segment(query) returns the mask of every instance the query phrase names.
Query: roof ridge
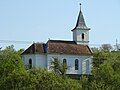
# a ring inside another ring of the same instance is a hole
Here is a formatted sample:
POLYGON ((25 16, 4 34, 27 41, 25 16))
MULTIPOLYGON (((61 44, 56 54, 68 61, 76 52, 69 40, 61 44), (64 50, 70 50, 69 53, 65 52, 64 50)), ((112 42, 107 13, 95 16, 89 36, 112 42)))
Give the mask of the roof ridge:
POLYGON ((75 41, 71 41, 61 40, 48 40, 47 44, 48 43, 67 43, 72 44, 76 44, 76 42, 75 41))
POLYGON ((68 40, 48 40, 51 41, 70 41, 68 40))

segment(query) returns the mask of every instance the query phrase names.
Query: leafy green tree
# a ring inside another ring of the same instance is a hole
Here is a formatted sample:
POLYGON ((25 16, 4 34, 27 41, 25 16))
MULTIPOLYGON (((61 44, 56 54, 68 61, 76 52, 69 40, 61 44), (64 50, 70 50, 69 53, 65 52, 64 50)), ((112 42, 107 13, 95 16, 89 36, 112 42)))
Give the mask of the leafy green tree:
POLYGON ((28 71, 29 77, 29 86, 28 84, 29 89, 38 90, 81 90, 81 88, 82 88, 80 83, 76 80, 74 80, 67 78, 63 78, 56 74, 57 73, 51 72, 46 71, 48 70, 42 69, 32 69, 28 71))
POLYGON ((48 72, 46 69, 34 68, 26 70, 24 67, 20 54, 22 53, 23 49, 21 49, 17 51, 14 48, 14 46, 9 46, 4 49, 5 50, 0 50, 0 90, 120 90, 120 52, 115 52, 101 51, 97 51, 93 53, 93 61, 94 63, 92 71, 92 76, 90 77, 82 76, 80 80, 76 80, 68 78, 69 77, 64 78, 61 76, 65 76, 67 68, 67 66, 65 63, 61 63, 59 59, 57 58, 52 58, 55 59, 51 62, 52 64, 51 68, 52 68, 54 72, 48 72))
POLYGON ((95 47, 92 47, 91 49, 93 52, 94 53, 99 51, 99 48, 95 47))
POLYGON ((0 51, 0 74, 1 72, 0 77, 0 88, 5 89, 14 89, 19 86, 22 76, 24 76, 26 73, 26 71, 22 62, 22 60, 20 56, 14 48, 13 45, 11 46, 9 46, 5 48, 6 49, 0 51))
POLYGON ((60 75, 65 76, 67 69, 67 65, 65 63, 61 63, 59 59, 57 58, 53 58, 53 61, 51 62, 52 66, 51 67, 54 71, 56 73, 60 75))
POLYGON ((102 54, 102 57, 104 57, 105 60, 100 64, 99 65, 98 67, 93 67, 93 74, 92 72, 93 77, 91 81, 89 82, 90 84, 90 86, 88 86, 94 90, 119 90, 120 88, 120 72, 119 74, 120 70, 120 66, 119 68, 120 60, 120 53, 116 52, 118 53, 106 52, 99 52, 102 53, 100 54, 98 54, 98 58, 100 56, 101 58, 101 55, 102 54))
POLYGON ((108 60, 108 58, 110 58, 112 54, 110 52, 102 51, 96 51, 98 52, 94 52, 93 55, 93 64, 94 68, 96 67, 100 67, 98 66, 104 63, 104 61, 108 60))

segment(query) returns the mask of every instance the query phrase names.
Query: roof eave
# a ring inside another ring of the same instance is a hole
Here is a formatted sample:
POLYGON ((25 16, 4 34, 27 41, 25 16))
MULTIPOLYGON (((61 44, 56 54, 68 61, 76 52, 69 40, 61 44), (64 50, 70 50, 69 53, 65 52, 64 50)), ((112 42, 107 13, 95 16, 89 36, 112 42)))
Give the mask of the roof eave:
POLYGON ((83 28, 75 27, 75 28, 70 31, 73 31, 77 29, 84 30, 91 30, 91 28, 83 28))

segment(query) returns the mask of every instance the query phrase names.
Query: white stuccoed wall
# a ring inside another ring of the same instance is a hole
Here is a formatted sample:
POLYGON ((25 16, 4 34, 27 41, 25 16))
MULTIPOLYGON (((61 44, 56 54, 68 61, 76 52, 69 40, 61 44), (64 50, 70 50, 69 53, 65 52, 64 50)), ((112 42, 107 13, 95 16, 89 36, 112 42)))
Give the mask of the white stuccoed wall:
POLYGON ((30 55, 22 55, 23 61, 25 65, 29 65, 29 59, 32 59, 32 65, 33 67, 37 67, 46 68, 47 66, 47 62, 46 55, 42 54, 44 55, 36 54, 32 54, 30 55))
POLYGON ((36 58, 34 54, 29 54, 31 55, 22 55, 22 58, 25 65, 29 65, 29 59, 32 59, 32 67, 36 66, 36 58))
POLYGON ((85 36, 84 37, 84 41, 89 41, 89 30, 77 30, 77 41, 82 41, 82 34, 83 32, 85 36))
POLYGON ((48 54, 47 57, 47 64, 48 66, 47 67, 49 71, 51 64, 51 62, 53 58, 54 57, 59 58, 57 59, 61 60, 62 63, 64 58, 65 59, 67 60, 67 63, 68 67, 67 74, 91 74, 91 69, 92 65, 91 64, 92 60, 91 62, 92 58, 91 56, 87 56, 73 55, 65 55, 59 54, 61 55, 53 54, 48 54), (75 59, 78 59, 79 61, 79 69, 77 70, 75 70, 75 59))
POLYGON ((29 63, 29 59, 32 59, 32 63, 33 67, 48 68, 46 69, 50 70, 51 62, 53 60, 53 56, 54 58, 58 58, 62 63, 64 58, 65 59, 67 60, 68 71, 67 69, 67 74, 91 74, 92 62, 92 56, 86 56, 74 55, 70 55, 56 54, 46 54, 48 55, 44 54, 43 55, 37 54, 32 54, 30 55, 23 55, 22 57, 25 65, 28 65, 29 63), (79 61, 79 69, 77 70, 75 70, 75 60, 78 59, 79 61))
POLYGON ((47 66, 47 62, 46 55, 41 55, 37 54, 36 57, 36 67, 46 68, 47 66))
POLYGON ((89 30, 83 30, 77 29, 73 31, 73 41, 76 41, 78 45, 79 44, 84 44, 88 45, 89 41, 88 43, 89 39, 89 30), (85 36, 84 37, 84 41, 82 41, 82 34, 83 32, 85 36), (84 42, 85 41, 87 42, 84 42))

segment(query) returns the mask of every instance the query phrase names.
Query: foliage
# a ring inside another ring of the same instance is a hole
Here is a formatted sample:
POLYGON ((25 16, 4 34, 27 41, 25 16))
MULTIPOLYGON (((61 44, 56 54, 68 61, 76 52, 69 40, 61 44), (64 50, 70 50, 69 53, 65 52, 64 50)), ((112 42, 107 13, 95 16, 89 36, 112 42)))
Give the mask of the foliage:
POLYGON ((97 60, 102 60, 102 63, 97 63, 97 62, 95 63, 99 65, 94 65, 92 75, 93 73, 93 76, 91 80, 89 81, 90 85, 89 87, 93 89, 94 90, 119 90, 120 88, 120 65, 119 67, 120 63, 120 53, 116 52, 117 53, 113 52, 115 53, 109 52, 97 52, 97 54, 94 54, 96 58, 97 59, 93 59, 96 61, 97 60))
POLYGON ((65 76, 67 70, 67 66, 66 63, 61 63, 59 59, 57 58, 53 58, 53 61, 51 62, 52 66, 51 67, 55 73, 60 75, 65 76))
POLYGON ((29 83, 31 83, 27 86, 31 89, 41 90, 45 89, 43 90, 65 90, 67 89, 72 90, 76 89, 75 90, 81 89, 81 86, 78 82, 78 81, 66 78, 67 79, 64 79, 61 77, 57 75, 53 72, 48 72, 48 71, 44 69, 45 70, 41 69, 32 69, 29 71, 28 72, 30 78, 29 81, 30 79, 29 83))
POLYGON ((93 63, 92 76, 86 77, 87 76, 82 76, 80 80, 76 80, 68 78, 69 77, 63 78, 60 74, 65 75, 67 66, 65 64, 65 66, 56 58, 54 58, 53 65, 52 67, 55 72, 51 71, 48 72, 46 69, 35 68, 28 70, 26 70, 23 64, 20 54, 21 54, 23 50, 22 49, 17 51, 15 50, 13 46, 10 46, 1 51, 0 49, 0 90, 120 90, 120 52, 111 52, 103 50, 98 50, 93 53, 93 63))
POLYGON ((6 47, 6 49, 0 51, 0 74, 1 72, 0 77, 0 88, 5 89, 9 88, 9 89, 18 87, 18 85, 19 87, 21 82, 22 84, 21 80, 26 73, 26 70, 24 68, 24 64, 23 66, 22 60, 19 54, 15 50, 13 46, 10 46, 6 47))
MULTIPOLYGON (((8 46, 10 47, 6 47, 6 49, 0 51, 0 82, 0 90, 31 90, 67 90, 65 89, 74 90, 79 90, 81 89, 81 85, 79 84, 77 80, 73 80, 68 78, 64 78, 64 79, 56 74, 57 73, 51 72, 46 71, 48 70, 43 69, 39 69, 35 68, 28 70, 26 70, 24 66, 20 55, 23 52, 20 50, 16 51, 13 46, 8 46)), ((61 68, 60 70, 62 70, 61 68)))
POLYGON ((91 49, 93 53, 100 51, 98 50, 100 49, 96 47, 92 47, 91 49))

